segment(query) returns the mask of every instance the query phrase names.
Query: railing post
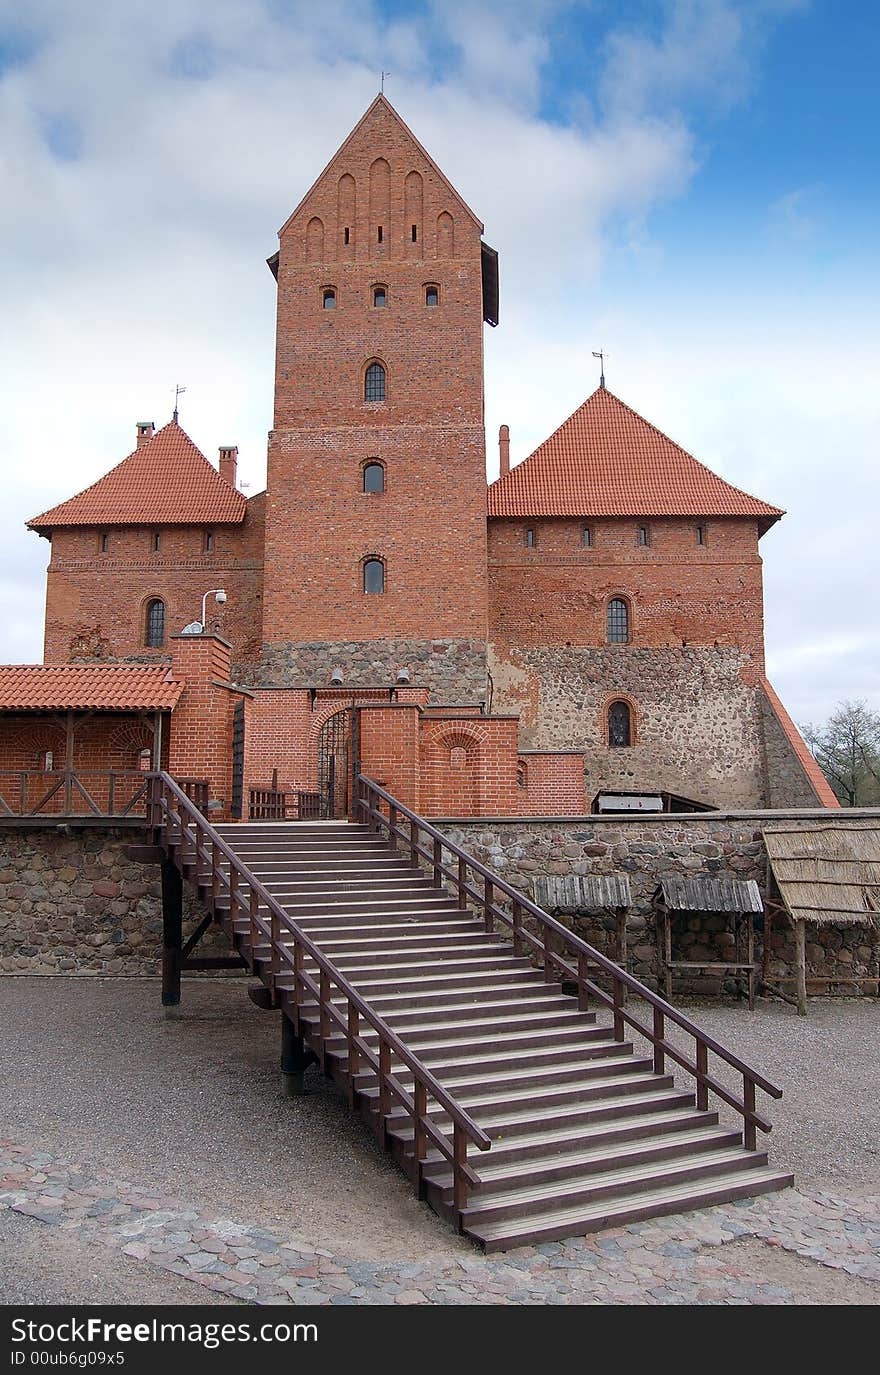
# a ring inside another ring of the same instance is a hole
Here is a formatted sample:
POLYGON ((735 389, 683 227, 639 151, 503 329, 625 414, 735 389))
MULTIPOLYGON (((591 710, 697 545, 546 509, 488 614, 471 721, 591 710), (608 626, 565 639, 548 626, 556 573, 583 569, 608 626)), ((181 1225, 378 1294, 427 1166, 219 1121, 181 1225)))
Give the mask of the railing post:
POLYGON ((415 868, 419 867, 419 857, 417 848, 419 841, 420 828, 417 820, 414 817, 410 822, 410 837, 409 842, 411 866, 415 868))
POLYGON ((522 951, 521 933, 522 925, 522 905, 515 899, 512 903, 513 950, 515 956, 521 955, 522 951))
POLYGON ((348 1063, 350 1099, 354 1103, 354 1077, 360 1070, 360 1053, 357 1043, 360 1028, 358 1008, 349 1000, 347 1012, 348 1063))
POLYGON ((391 1047, 380 1032, 379 1051, 379 1094, 380 1122, 384 1134, 385 1120, 390 1113, 391 1103, 391 1094, 389 1080, 391 1072, 391 1047))
POLYGON ((613 1003, 613 1033, 616 1040, 623 1041, 625 1033, 624 1022, 622 1013, 623 999, 623 986, 620 978, 614 977, 612 993, 613 1003))
POLYGON ((484 897, 483 901, 484 913, 484 928, 487 933, 491 933, 494 928, 493 900, 494 896, 494 886, 490 878, 487 875, 484 879, 484 897))
POLYGON ((582 951, 578 951, 577 956, 578 986, 578 1007, 580 1011, 587 1011, 589 1007, 589 1002, 586 981, 588 976, 587 961, 586 955, 582 951))
POLYGON ((325 1066, 326 1058, 326 1042, 329 1038, 330 1033, 329 1004, 331 1000, 330 981, 329 976, 325 969, 321 969, 319 983, 319 1025, 321 1045, 320 1054, 322 1070, 325 1066))
POLYGON ((259 905, 259 899, 256 889, 251 888, 249 895, 248 913, 250 946, 250 969, 252 974, 256 972, 256 959, 255 952, 257 941, 257 917, 259 905))
POLYGON ((744 1145, 746 1150, 757 1151, 757 1128, 754 1120, 755 1106, 755 1082, 745 1073, 743 1079, 743 1098, 745 1111, 744 1120, 744 1145))
POLYGON ((238 915, 238 895, 239 877, 237 867, 231 862, 228 880, 228 890, 230 903, 229 916, 231 930, 234 932, 234 924, 238 915))
POLYGON ((708 1109, 708 1086, 706 1082, 706 1077, 708 1070, 708 1050, 704 1041, 697 1039, 696 1046, 697 1084, 696 1103, 698 1110, 704 1111, 708 1109))
POLYGON ((302 977, 304 958, 304 953, 302 947, 298 941, 294 943, 294 1001, 298 1009, 303 1000, 302 977))
POLYGON ((442 886, 442 844, 439 839, 435 839, 433 843, 433 883, 436 888, 442 886))
POLYGON ((398 813, 396 806, 392 804, 389 807, 389 845, 392 850, 397 850, 397 837, 396 833, 398 813))
POLYGON ((464 1175, 464 1169, 467 1157, 467 1139, 464 1131, 456 1121, 453 1128, 453 1200, 455 1210, 460 1213, 467 1206, 467 1182, 464 1175))
POLYGON ((552 951, 552 930, 548 927, 543 925, 542 930, 543 954, 543 968, 545 981, 549 982, 552 981, 553 970, 552 951))
POLYGON ((425 1129, 425 1120, 427 1113, 427 1094, 425 1086, 420 1079, 416 1077, 414 1087, 414 1108, 413 1117, 414 1127, 413 1150, 417 1185, 421 1180, 421 1163, 426 1151, 427 1139, 425 1129))
POLYGON ((466 891, 467 877, 467 863, 464 856, 459 856, 458 863, 458 877, 457 884, 459 908, 464 911, 467 907, 467 895, 466 891))
POLYGON ((115 773, 110 771, 109 775, 108 794, 107 813, 110 817, 114 814, 115 792, 115 773))
POLYGON ((212 839, 211 846, 211 885, 212 899, 215 903, 219 893, 220 883, 219 863, 220 859, 220 852, 216 841, 212 839))
POLYGON ((655 1074, 663 1074, 665 1070, 665 1052, 662 1045, 665 1035, 665 1015, 659 1007, 653 1007, 653 1069, 655 1074))
POLYGON ((277 914, 274 909, 270 909, 270 988, 273 1006, 277 1006, 276 980, 280 970, 280 955, 278 947, 280 943, 280 927, 277 914))

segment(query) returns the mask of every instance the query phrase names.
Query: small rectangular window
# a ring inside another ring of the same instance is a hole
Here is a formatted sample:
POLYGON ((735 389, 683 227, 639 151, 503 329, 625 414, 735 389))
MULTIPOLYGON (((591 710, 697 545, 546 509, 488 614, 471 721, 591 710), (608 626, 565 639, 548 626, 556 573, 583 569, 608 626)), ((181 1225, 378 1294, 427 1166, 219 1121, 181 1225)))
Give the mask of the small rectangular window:
POLYGON ((161 537, 160 532, 154 531, 152 534, 152 551, 157 554, 161 549, 161 537))
POLYGON ((638 542, 640 546, 644 547, 648 546, 650 542, 649 533, 649 528, 646 526, 638 526, 638 542))
POLYGON ((350 231, 349 227, 344 227, 344 244, 349 246, 350 240, 350 231))
POLYGON ((706 541, 705 536, 705 526, 699 524, 696 528, 696 536, 697 544, 701 546, 705 545, 706 541))
POLYGON ((411 230, 411 238, 412 242, 417 242, 417 225, 412 223, 411 230))
POLYGON ((100 546, 102 554, 107 554, 109 547, 109 534, 105 532, 101 536, 101 544, 100 546))
POLYGON ((534 528, 527 528, 525 534, 525 542, 527 547, 532 548, 536 546, 536 533, 534 528))
POLYGON ((583 545, 586 547, 592 547, 593 542, 592 531, 588 525, 583 528, 583 545))
POLYGON ((383 227, 379 224, 377 231, 377 242, 381 244, 383 241, 383 227))
POLYGON ((426 289, 426 305, 429 307, 436 307, 439 302, 439 289, 435 286, 428 286, 426 289))
POLYGON ((214 535, 213 531, 206 531, 204 537, 204 553, 212 553, 214 550, 214 535))

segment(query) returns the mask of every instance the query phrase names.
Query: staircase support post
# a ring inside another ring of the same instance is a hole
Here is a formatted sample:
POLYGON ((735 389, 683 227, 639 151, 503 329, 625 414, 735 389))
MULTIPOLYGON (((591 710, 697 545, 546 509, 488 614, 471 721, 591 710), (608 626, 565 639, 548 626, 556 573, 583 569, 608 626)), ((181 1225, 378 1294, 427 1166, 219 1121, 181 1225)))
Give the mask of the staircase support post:
POLYGON ((181 873, 170 856, 165 855, 161 862, 161 881, 163 934, 162 989, 161 1000, 164 1007, 179 1006, 181 996, 182 940, 183 914, 183 885, 181 873))
POLYGON ((293 1022, 283 1011, 281 1016, 282 1030, 281 1066, 285 1097, 301 1096, 304 1092, 304 1072, 315 1057, 297 1034, 293 1022))

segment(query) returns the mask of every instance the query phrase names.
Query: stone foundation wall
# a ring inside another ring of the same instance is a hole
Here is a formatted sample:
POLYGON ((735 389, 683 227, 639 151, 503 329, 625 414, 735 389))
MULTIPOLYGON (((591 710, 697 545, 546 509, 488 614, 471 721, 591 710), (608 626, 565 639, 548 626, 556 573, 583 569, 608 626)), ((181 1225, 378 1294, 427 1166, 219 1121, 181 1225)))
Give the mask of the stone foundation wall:
POLYGON ((259 663, 241 663, 234 666, 235 681, 248 686, 274 685, 278 686, 327 685, 336 666, 343 670, 345 687, 374 687, 378 684, 395 684, 399 668, 408 668, 412 682, 430 689, 432 704, 455 705, 485 701, 487 693, 485 642, 455 639, 441 640, 383 639, 374 641, 265 644, 259 663))
MULTIPOLYGON (((125 857, 125 846, 146 839, 140 830, 123 828, 75 828, 66 833, 53 828, 17 829, 0 827, 0 974, 66 974, 155 975, 160 974, 162 930, 159 866, 135 863, 125 857)), ((219 933, 206 936, 198 947, 198 954, 230 954, 229 942, 219 933)), ((184 938, 204 913, 198 904, 186 899, 184 938)))
MULTIPOLYGON (((756 880, 763 894, 767 884, 767 860, 761 835, 761 814, 619 818, 592 816, 583 819, 442 821, 435 823, 452 839, 531 897, 538 876, 627 873, 634 902, 627 923, 630 973, 657 988, 657 951, 652 896, 664 874, 719 876, 756 880)), ((836 995, 877 994, 880 971, 880 927, 807 927, 807 975, 809 992, 836 995)), ((732 959, 733 921, 728 916, 710 914, 700 917, 675 916, 673 926, 673 958, 690 961, 732 959)), ((789 922, 777 917, 772 927, 770 977, 791 993, 794 986, 794 940, 789 922)), ((612 923, 588 914, 554 913, 585 940, 616 960, 615 934, 612 923)), ((722 977, 676 973, 673 992, 718 992, 722 977)), ((763 918, 756 922, 756 959, 763 957, 763 918)), ((876 828, 880 813, 862 823, 876 828)), ((779 812, 772 814, 778 820, 794 814, 779 812)))

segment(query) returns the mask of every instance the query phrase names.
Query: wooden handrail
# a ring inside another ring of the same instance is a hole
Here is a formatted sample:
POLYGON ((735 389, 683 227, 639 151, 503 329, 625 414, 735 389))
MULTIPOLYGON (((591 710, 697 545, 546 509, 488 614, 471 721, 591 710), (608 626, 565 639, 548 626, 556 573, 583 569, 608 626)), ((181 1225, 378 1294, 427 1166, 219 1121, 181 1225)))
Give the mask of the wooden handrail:
POLYGON ((93 817, 111 820, 132 815, 134 806, 143 800, 145 809, 150 773, 139 769, 97 769, 83 767, 75 769, 0 770, 0 815, 7 817, 93 817), (9 782, 15 783, 13 788, 8 787, 9 782))
POLYGON ((622 1040, 624 1024, 642 1036, 653 1046, 655 1071, 662 1072, 667 1055, 695 1078, 699 1107, 711 1091, 743 1116, 745 1145, 756 1150, 755 1129, 770 1132, 771 1124, 754 1110, 754 1089, 759 1088, 776 1100, 782 1097, 782 1090, 696 1025, 691 1019, 560 923, 520 891, 460 847, 366 775, 358 775, 358 809, 366 822, 387 833, 392 846, 401 841, 408 847, 414 864, 420 859, 456 886, 462 906, 468 897, 483 910, 488 930, 496 917, 511 929, 517 950, 523 941, 541 957, 548 980, 555 968, 577 985, 579 1005, 586 1008, 588 994, 613 1010, 615 1038, 622 1040), (743 1077, 742 1100, 709 1074, 707 1064, 709 1051, 743 1077), (694 1061, 667 1040, 664 1030, 667 1020, 694 1038, 696 1049, 694 1061), (639 1021, 624 1003, 624 991, 648 1004, 652 1010, 651 1026, 639 1021), (613 980, 610 995, 586 975, 590 964, 613 980), (521 923, 524 912, 536 920, 542 933, 539 939, 521 923), (577 960, 572 964, 551 947, 554 936, 577 960), (504 894, 513 906, 510 915, 495 899, 494 894, 504 894), (453 868, 441 862, 444 849, 458 862, 453 868), (467 882, 468 869, 482 881, 478 886, 467 882), (418 842, 421 833, 431 842, 429 847, 418 842), (405 829, 397 824, 399 818, 409 823, 405 829))
POLYGON ((283 964, 293 973, 295 1004, 301 1003, 300 990, 305 989, 316 998, 325 1039, 329 1023, 335 1023, 349 1043, 350 1069, 360 1058, 377 1070, 381 1106, 396 1098, 413 1117, 415 1144, 427 1138, 452 1163, 456 1194, 462 1198, 465 1182, 474 1184, 476 1177, 463 1156, 462 1141, 469 1140, 482 1151, 490 1149, 491 1139, 355 988, 270 893, 166 772, 152 774, 150 823, 156 831, 164 829, 169 848, 175 838, 171 832, 177 818, 181 848, 187 838, 194 848, 196 864, 202 861, 208 866, 214 898, 222 891, 230 894, 230 919, 235 920, 235 906, 249 920, 252 932, 251 959, 253 964, 254 933, 258 930, 269 941, 271 966, 268 982, 273 992, 283 964), (428 1094, 448 1115, 453 1125, 453 1145, 420 1109, 428 1094), (379 1034, 379 1056, 351 1026, 351 1008, 379 1034), (400 1084, 390 1067, 391 1052, 406 1065, 415 1078, 413 1096, 400 1084), (347 999, 348 1011, 345 1015, 333 1005, 331 984, 347 999), (303 956, 308 956, 319 967, 317 979, 303 967, 303 956), (220 856, 229 864, 229 875, 221 871, 220 856), (260 905, 270 913, 268 923, 260 914, 260 905), (281 937, 281 933, 293 938, 293 949, 281 937))

